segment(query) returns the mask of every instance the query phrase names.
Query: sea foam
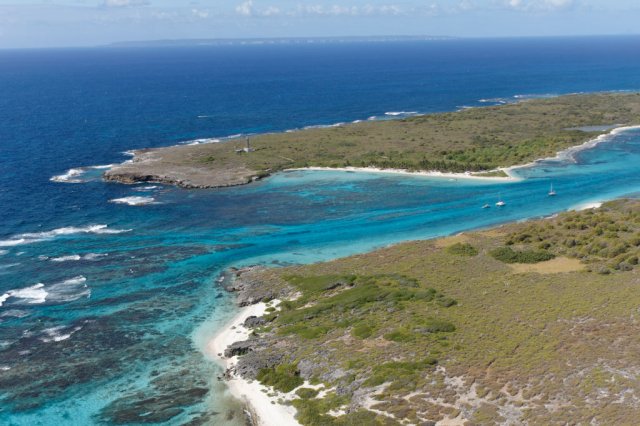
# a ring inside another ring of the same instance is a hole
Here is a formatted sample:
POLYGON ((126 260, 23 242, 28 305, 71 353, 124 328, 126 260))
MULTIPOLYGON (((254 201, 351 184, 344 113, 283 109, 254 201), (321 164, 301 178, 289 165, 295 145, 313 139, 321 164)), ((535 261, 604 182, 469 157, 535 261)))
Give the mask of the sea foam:
POLYGON ((95 253, 89 253, 85 255, 78 255, 78 254, 62 256, 49 259, 42 259, 45 260, 49 260, 53 262, 64 262, 73 261, 86 260, 91 261, 99 259, 99 258, 107 256, 107 254, 95 253))
POLYGON ((84 227, 65 227, 59 228, 49 231, 33 233, 18 234, 6 240, 0 240, 0 247, 10 247, 50 240, 55 238, 58 236, 63 236, 77 234, 118 234, 131 231, 129 228, 128 230, 112 229, 108 228, 108 225, 100 224, 96 225, 91 225, 84 227))
POLYGON ((41 282, 32 286, 20 289, 12 289, 0 296, 0 307, 10 299, 15 299, 14 304, 30 305, 48 303, 61 303, 73 301, 83 297, 90 297, 91 291, 86 283, 86 278, 82 275, 47 286, 41 282))
POLYGON ((409 116, 418 114, 418 112, 416 111, 394 111, 390 112, 385 112, 385 115, 388 116, 396 117, 403 116, 409 116))
POLYGON ((85 183, 89 181, 81 178, 87 173, 92 170, 99 170, 108 169, 114 166, 112 163, 107 165, 101 165, 84 167, 74 168, 69 169, 68 171, 60 175, 57 175, 50 178, 50 181, 54 182, 63 183, 85 183))
POLYGON ((109 200, 109 202, 119 204, 126 204, 132 206, 139 206, 143 205, 156 204, 154 197, 134 196, 128 196, 130 197, 125 197, 109 200))
POLYGON ((18 303, 31 304, 40 304, 45 302, 48 294, 46 290, 44 290, 44 284, 38 282, 38 284, 25 288, 21 289, 17 289, 11 290, 1 296, 0 297, 0 306, 5 303, 8 299, 13 298, 18 299, 18 303))
POLYGON ((42 337, 39 339, 45 343, 62 341, 68 339, 76 332, 83 328, 79 326, 72 328, 68 328, 64 326, 58 326, 56 327, 48 328, 43 330, 44 337, 42 337))

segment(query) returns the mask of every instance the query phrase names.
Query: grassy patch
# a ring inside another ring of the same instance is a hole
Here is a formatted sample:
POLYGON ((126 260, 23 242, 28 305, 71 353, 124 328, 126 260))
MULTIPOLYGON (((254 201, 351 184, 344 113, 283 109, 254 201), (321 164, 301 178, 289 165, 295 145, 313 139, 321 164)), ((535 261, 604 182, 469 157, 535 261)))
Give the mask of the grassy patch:
POLYGON ((463 256, 475 256, 479 253, 477 249, 468 243, 456 243, 446 248, 448 253, 463 256))

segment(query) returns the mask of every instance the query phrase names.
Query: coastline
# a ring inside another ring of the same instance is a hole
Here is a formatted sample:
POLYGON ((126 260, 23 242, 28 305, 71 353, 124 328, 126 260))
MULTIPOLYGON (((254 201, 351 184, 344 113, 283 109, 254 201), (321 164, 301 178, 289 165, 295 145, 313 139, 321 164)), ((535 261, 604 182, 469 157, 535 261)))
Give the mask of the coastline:
MULTIPOLYGON (((200 140, 167 147, 136 150, 132 159, 112 167, 103 174, 103 180, 128 184, 150 182, 166 184, 186 188, 218 188, 248 184, 286 170, 314 170, 355 171, 398 174, 455 180, 461 179, 488 182, 508 182, 522 180, 513 170, 524 168, 545 159, 570 157, 575 152, 592 147, 618 133, 638 127, 627 124, 596 125, 602 120, 585 115, 589 111, 610 113, 609 123, 637 123, 640 119, 640 100, 637 96, 605 93, 586 95, 568 95, 559 100, 538 100, 523 112, 509 104, 493 108, 478 108, 475 113, 453 112, 413 116, 404 120, 389 119, 375 123, 361 122, 318 127, 313 126, 293 131, 254 134, 249 151, 220 143, 204 143, 200 140), (606 107, 613 103, 629 106, 631 112, 624 114, 611 113, 611 109, 606 107), (571 112, 570 104, 586 110, 577 118, 562 120, 571 112), (480 131, 467 122, 471 119, 485 121, 488 127, 480 131), (592 130, 583 130, 583 134, 570 124, 581 125, 585 122, 595 123, 592 130), (386 155, 399 149, 401 156, 391 161, 386 155), (533 144, 518 155, 519 145, 533 144), (338 154, 336 159, 325 154, 327 149, 338 154), (540 114, 535 105, 545 113, 531 119, 532 114, 540 114), (457 124, 452 127, 446 125, 450 121, 457 124), (458 171, 471 169, 483 172, 458 171)), ((228 137, 228 141, 237 142, 238 138, 228 137)), ((71 171, 70 179, 76 179, 71 171)))
POLYGON ((555 156, 551 157, 543 157, 522 165, 516 165, 501 169, 510 176, 518 178, 516 174, 513 173, 514 170, 526 168, 535 166, 538 163, 544 161, 569 161, 576 162, 574 155, 579 152, 593 148, 602 143, 607 142, 613 137, 621 133, 628 131, 640 129, 640 125, 630 125, 628 126, 618 126, 583 143, 557 152, 555 156))
POLYGON ((553 156, 539 158, 527 163, 514 165, 481 172, 467 172, 461 173, 419 170, 414 171, 405 169, 370 167, 331 167, 317 166, 294 168, 287 168, 262 175, 246 169, 241 170, 234 176, 224 176, 221 182, 215 183, 206 182, 209 176, 198 176, 197 169, 192 167, 182 172, 179 180, 174 177, 142 173, 140 177, 127 173, 117 177, 112 176, 113 171, 117 171, 123 167, 135 165, 144 165, 155 162, 149 157, 152 152, 180 147, 180 145, 150 150, 133 151, 134 159, 117 165, 111 165, 110 169, 105 172, 104 180, 127 184, 140 183, 155 183, 173 185, 185 188, 218 188, 245 185, 269 177, 278 173, 293 171, 335 171, 392 174, 417 177, 499 183, 517 182, 524 180, 514 171, 534 166, 543 161, 576 161, 573 157, 578 152, 592 148, 625 131, 640 129, 640 125, 629 125, 616 127, 580 144, 559 151, 553 156), (508 176, 483 176, 482 173, 503 172, 508 176), (196 178, 188 175, 196 172, 196 178))
POLYGON ((245 320, 251 316, 261 317, 266 312, 267 306, 263 301, 256 304, 242 307, 239 312, 207 343, 206 354, 225 369, 225 383, 229 392, 232 396, 246 404, 247 413, 251 423, 256 426, 296 426, 300 425, 295 419, 295 408, 278 403, 277 398, 268 396, 266 387, 255 381, 247 381, 232 371, 238 360, 237 356, 229 358, 224 357, 224 351, 230 345, 236 342, 247 340, 251 331, 243 325, 245 320), (276 424, 271 420, 277 420, 276 424))
MULTIPOLYGON (((497 176, 486 176, 476 175, 469 172, 461 173, 457 173, 434 171, 414 171, 402 169, 383 168, 371 167, 353 167, 340 167, 336 168, 330 167, 311 167, 284 169, 283 172, 292 171, 333 171, 356 172, 394 174, 432 178, 438 178, 452 180, 470 180, 501 183, 506 182, 515 182, 523 179, 510 173, 511 167, 484 172, 501 171, 507 174, 507 177, 497 176)), ((513 166, 514 168, 521 166, 513 166)))

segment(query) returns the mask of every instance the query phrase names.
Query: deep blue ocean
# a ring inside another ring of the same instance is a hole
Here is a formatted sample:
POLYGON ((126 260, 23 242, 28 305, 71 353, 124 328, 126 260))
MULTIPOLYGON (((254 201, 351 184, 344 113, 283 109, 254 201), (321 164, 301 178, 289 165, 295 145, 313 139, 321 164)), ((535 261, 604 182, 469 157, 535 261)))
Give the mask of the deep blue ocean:
POLYGON ((500 184, 367 173, 327 172, 288 172, 248 186, 213 190, 183 190, 154 184, 127 186, 101 182, 102 168, 69 169, 112 164, 128 159, 125 151, 249 133, 268 132, 373 118, 388 119, 407 113, 428 113, 578 92, 640 90, 640 37, 604 37, 364 43, 161 48, 109 48, 0 51, 0 424, 30 425, 143 424, 243 424, 237 405, 227 397, 216 376, 221 371, 201 352, 205 343, 234 311, 233 297, 223 291, 216 279, 224 268, 258 263, 276 266, 330 259, 405 240, 438 236, 505 222, 548 215, 588 203, 640 192, 640 129, 624 132, 599 145, 566 158, 546 161, 518 171, 524 181, 500 184), (494 203, 500 195, 508 206, 481 210, 483 203, 494 203), (550 199, 546 194, 552 181, 559 196, 550 199), (122 199, 152 202, 136 205, 111 201, 122 199), (63 174, 67 183, 50 180, 63 174))

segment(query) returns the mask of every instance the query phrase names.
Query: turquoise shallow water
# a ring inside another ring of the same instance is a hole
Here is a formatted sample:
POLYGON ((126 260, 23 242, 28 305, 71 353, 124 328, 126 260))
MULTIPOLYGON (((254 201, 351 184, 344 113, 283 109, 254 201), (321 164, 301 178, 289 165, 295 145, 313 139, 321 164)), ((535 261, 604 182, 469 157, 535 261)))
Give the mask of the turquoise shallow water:
MULTIPOLYGON (((640 129, 616 135, 611 140, 575 154, 574 159, 542 161, 533 166, 517 170, 523 181, 503 183, 333 171, 290 171, 249 186, 218 190, 188 191, 155 185, 117 186, 121 196, 152 196, 157 204, 135 206, 121 205, 127 219, 112 223, 108 217, 93 218, 109 227, 54 236, 50 233, 11 236, 0 243, 7 252, 0 257, 0 274, 9 281, 23 284, 3 293, 9 296, 2 306, 2 368, 0 385, 7 402, 2 415, 10 414, 10 424, 51 424, 51 419, 77 424, 142 420, 152 411, 174 424, 199 416, 217 418, 216 423, 233 423, 238 420, 222 420, 234 406, 222 397, 222 388, 214 379, 216 367, 202 358, 192 334, 204 323, 220 324, 234 312, 230 297, 219 288, 215 279, 225 267, 260 263, 273 266, 313 262, 361 252, 403 240, 427 238, 534 217, 540 217, 588 203, 636 193, 640 188, 636 165, 640 163, 640 129), (183 391, 190 394, 178 408, 169 404, 162 410, 147 401, 151 397, 168 399, 183 391), (482 209, 484 202, 494 204, 500 194, 507 207, 482 209), (546 196, 551 181, 559 194, 555 197, 546 196), (36 272, 39 280, 28 278, 36 272)), ((80 184, 86 190, 97 191, 105 184, 97 181, 80 184)))

